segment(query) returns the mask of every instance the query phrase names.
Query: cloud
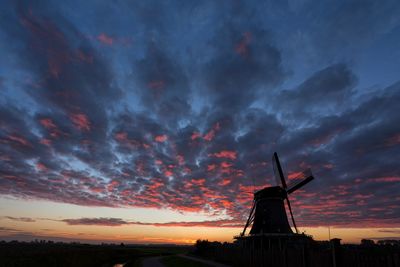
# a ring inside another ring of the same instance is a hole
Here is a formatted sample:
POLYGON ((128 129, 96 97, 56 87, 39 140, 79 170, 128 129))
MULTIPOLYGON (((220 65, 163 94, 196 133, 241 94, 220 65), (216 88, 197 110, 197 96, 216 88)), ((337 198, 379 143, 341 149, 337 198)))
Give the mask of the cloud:
POLYGON ((17 232, 21 232, 20 230, 12 228, 6 227, 0 227, 0 233, 3 232, 8 233, 12 232, 11 233, 17 232))
POLYGON ((97 38, 99 41, 100 42, 107 45, 112 45, 114 43, 114 39, 106 34, 104 33, 102 33, 98 35, 97 38))
POLYGON ((377 230, 380 232, 387 233, 391 233, 400 234, 400 230, 398 229, 391 230, 389 229, 386 229, 382 230, 377 230))
MULTIPOLYGON (((212 218, 223 215, 227 220, 199 222, 169 222, 158 226, 237 226, 246 221, 255 189, 276 184, 270 159, 275 150, 279 153, 287 177, 311 167, 315 178, 309 185, 290 195, 296 220, 303 226, 334 225, 341 226, 361 223, 366 226, 394 225, 400 214, 397 203, 399 168, 396 160, 399 150, 400 117, 397 111, 400 98, 398 82, 388 86, 371 84, 371 88, 365 88, 358 65, 349 60, 334 60, 320 56, 332 38, 352 37, 358 25, 339 33, 323 18, 314 27, 329 28, 327 34, 319 30, 316 37, 301 25, 288 29, 278 23, 282 17, 290 24, 309 4, 295 6, 280 4, 281 9, 268 8, 264 10, 283 10, 277 15, 270 11, 266 17, 252 1, 231 4, 190 2, 173 6, 155 1, 145 5, 140 3, 127 4, 107 3, 93 6, 93 13, 110 11, 92 28, 83 17, 94 18, 83 9, 72 16, 65 5, 20 4, 7 6, 8 15, 1 18, 4 23, 0 37, 8 55, 1 64, 6 73, 2 75, 0 110, 0 194, 26 199, 40 199, 89 206, 172 209, 183 213, 204 212, 212 218), (315 51, 319 59, 301 71, 291 62, 290 37, 282 45, 280 34, 296 31, 305 41, 332 33, 315 51), (122 36, 135 38, 134 46, 120 46, 122 36), (129 9, 136 15, 126 15, 129 9)), ((369 3, 365 9, 357 5, 361 13, 354 18, 339 8, 326 11, 335 18, 344 12, 344 18, 336 22, 341 26, 350 21, 365 20, 379 33, 383 28, 363 16, 375 4, 369 3)), ((108 225, 122 225, 136 223, 116 218, 65 219, 67 224, 108 225)), ((313 7, 305 18, 306 25, 318 7, 313 7)), ((373 14, 381 14, 381 7, 373 14)))
POLYGON ((203 221, 176 222, 154 223, 140 222, 132 221, 128 221, 118 218, 81 218, 77 219, 66 219, 60 220, 70 225, 85 225, 108 226, 136 225, 145 225, 161 227, 231 227, 235 228, 238 227, 242 227, 242 223, 237 221, 231 220, 225 220, 203 221))
POLYGON ((316 72, 310 77, 296 88, 290 91, 282 91, 281 96, 283 102, 286 102, 290 105, 297 105, 307 110, 313 106, 320 107, 329 104, 337 104, 343 101, 352 94, 350 90, 356 85, 356 77, 345 64, 334 64, 316 72))
POLYGON ((125 224, 129 224, 127 222, 121 219, 117 218, 81 218, 79 219, 67 219, 61 220, 64 222, 70 225, 90 225, 109 226, 120 226, 125 224))
POLYGON ((6 218, 10 220, 22 222, 36 222, 36 220, 32 218, 26 217, 18 217, 6 216, 3 218, 6 218))
POLYGON ((264 30, 250 24, 246 30, 240 31, 242 27, 238 28, 227 22, 217 33, 212 43, 215 47, 216 53, 215 57, 205 64, 202 79, 206 82, 205 86, 208 90, 209 97, 213 102, 214 108, 234 112, 250 106, 262 93, 263 89, 278 85, 283 79, 285 75, 284 71, 281 65, 281 56, 279 50, 273 45, 268 33, 264 30))

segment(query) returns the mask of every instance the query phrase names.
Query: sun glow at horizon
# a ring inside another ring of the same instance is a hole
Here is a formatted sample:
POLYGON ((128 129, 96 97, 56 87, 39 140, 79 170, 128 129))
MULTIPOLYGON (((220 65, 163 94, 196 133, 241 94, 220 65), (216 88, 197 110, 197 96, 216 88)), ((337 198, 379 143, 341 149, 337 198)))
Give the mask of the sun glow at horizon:
MULTIPOLYGON (((0 227, 9 231, 0 231, 0 239, 15 239, 28 240, 39 239, 75 241, 94 243, 110 242, 115 243, 130 243, 145 244, 154 243, 192 244, 199 239, 206 239, 211 241, 230 242, 241 232, 242 227, 230 227, 184 226, 122 225, 111 226, 97 225, 69 225, 61 220, 73 218, 77 219, 81 218, 81 214, 86 214, 88 218, 111 217, 117 217, 124 221, 128 221, 135 216, 142 216, 143 221, 150 223, 170 222, 174 220, 187 222, 215 220, 219 217, 214 218, 206 215, 176 213, 172 211, 162 210, 156 210, 125 208, 98 208, 82 207, 74 205, 41 201, 31 201, 15 199, 1 198, 0 210, 9 217, 14 218, 0 217, 0 227), (37 210, 30 210, 35 206, 37 210)), ((400 238, 400 228, 376 227, 378 228, 331 227, 331 238, 341 238, 344 243, 359 243, 361 239, 381 239, 388 237, 400 238)), ((299 231, 312 236, 316 240, 328 240, 328 227, 303 227, 299 226, 299 231)))

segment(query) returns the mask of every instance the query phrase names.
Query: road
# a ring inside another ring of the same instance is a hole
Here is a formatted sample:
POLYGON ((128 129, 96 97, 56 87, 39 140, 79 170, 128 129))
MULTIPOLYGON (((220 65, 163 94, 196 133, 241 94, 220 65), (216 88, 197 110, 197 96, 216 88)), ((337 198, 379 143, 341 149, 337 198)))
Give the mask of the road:
POLYGON ((144 258, 142 262, 142 267, 165 267, 159 260, 163 257, 150 257, 148 258, 144 258))
POLYGON ((228 267, 230 266, 226 265, 212 261, 207 260, 198 258, 196 257, 192 257, 187 255, 181 254, 178 255, 178 256, 189 259, 194 261, 198 261, 212 266, 215 267, 228 267))
MULTIPOLYGON (((159 257, 153 257, 145 258, 142 262, 142 267, 165 267, 160 261, 160 259, 163 257, 161 256, 159 257)), ((201 262, 209 265, 215 267, 228 267, 230 266, 206 260, 194 257, 188 256, 183 254, 179 254, 180 257, 195 261, 201 262)))

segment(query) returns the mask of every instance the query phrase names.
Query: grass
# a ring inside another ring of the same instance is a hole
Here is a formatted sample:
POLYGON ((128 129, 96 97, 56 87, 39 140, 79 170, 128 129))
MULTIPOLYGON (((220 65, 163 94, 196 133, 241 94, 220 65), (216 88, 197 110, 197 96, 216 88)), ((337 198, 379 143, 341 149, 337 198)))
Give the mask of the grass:
POLYGON ((142 264, 143 258, 137 258, 136 260, 130 261, 125 264, 124 267, 142 267, 142 264))
POLYGON ((207 264, 197 261, 184 258, 177 256, 167 256, 169 257, 165 257, 160 260, 166 267, 212 267, 211 265, 207 264))

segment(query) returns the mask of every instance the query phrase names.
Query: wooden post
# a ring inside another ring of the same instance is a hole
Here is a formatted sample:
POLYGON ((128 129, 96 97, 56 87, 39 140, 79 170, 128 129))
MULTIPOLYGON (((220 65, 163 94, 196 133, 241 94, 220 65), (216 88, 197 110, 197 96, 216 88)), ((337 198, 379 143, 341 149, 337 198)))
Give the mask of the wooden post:
POLYGON ((339 258, 340 243, 341 239, 335 238, 333 239, 331 239, 330 242, 332 254, 332 259, 333 267, 337 267, 341 265, 339 258))
POLYGON ((336 258, 335 251, 335 247, 332 242, 333 241, 330 241, 330 245, 332 253, 332 265, 333 267, 337 267, 336 264, 336 258))
POLYGON ((306 264, 306 258, 305 260, 306 255, 304 246, 302 246, 302 265, 303 267, 307 267, 306 264))

